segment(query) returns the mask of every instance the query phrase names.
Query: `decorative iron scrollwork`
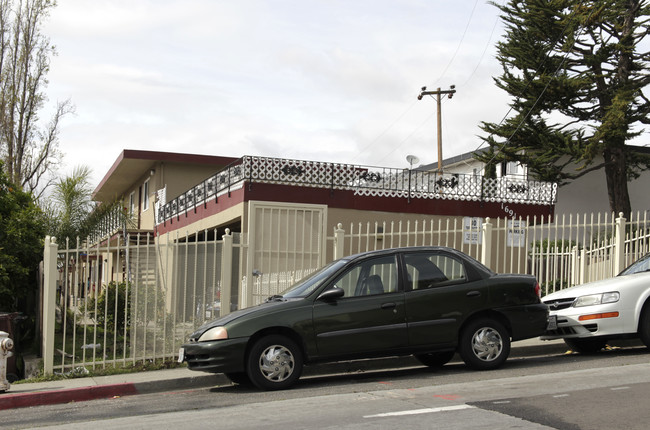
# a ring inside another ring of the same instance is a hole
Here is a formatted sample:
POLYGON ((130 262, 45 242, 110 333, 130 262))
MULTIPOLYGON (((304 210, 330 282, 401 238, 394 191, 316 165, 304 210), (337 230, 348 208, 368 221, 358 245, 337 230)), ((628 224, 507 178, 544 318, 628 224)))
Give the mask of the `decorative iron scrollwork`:
POLYGON ((450 178, 439 178, 436 182, 436 183, 439 187, 443 187, 454 188, 457 186, 459 181, 457 177, 454 176, 450 178))
POLYGON ((303 175, 305 171, 302 167, 285 165, 285 166, 280 169, 285 175, 290 176, 299 176, 303 175))
POLYGON ((508 190, 513 193, 524 193, 528 191, 528 187, 526 185, 520 184, 512 184, 508 186, 508 190))
POLYGON ((378 183, 380 182, 382 178, 381 174, 374 172, 363 172, 360 176, 360 178, 369 182, 373 182, 378 183))

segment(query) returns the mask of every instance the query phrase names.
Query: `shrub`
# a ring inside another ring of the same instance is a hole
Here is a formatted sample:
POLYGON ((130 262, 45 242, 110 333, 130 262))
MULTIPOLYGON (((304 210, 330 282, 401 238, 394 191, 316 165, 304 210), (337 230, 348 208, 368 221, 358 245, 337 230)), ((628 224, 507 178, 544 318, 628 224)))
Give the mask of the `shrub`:
POLYGON ((126 282, 117 283, 113 281, 103 288, 97 299, 96 305, 92 300, 88 303, 88 312, 92 315, 99 326, 104 327, 105 325, 107 331, 115 333, 122 333, 129 328, 130 324, 131 312, 130 300, 127 302, 127 286, 130 292, 130 284, 126 282))

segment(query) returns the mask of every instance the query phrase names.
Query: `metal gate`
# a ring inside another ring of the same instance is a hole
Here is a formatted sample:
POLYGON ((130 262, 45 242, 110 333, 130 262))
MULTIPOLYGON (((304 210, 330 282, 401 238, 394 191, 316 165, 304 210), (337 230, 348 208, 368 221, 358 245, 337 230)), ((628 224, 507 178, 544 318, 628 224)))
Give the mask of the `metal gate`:
POLYGON ((248 226, 247 261, 242 282, 243 289, 240 306, 245 307, 260 303, 268 297, 281 292, 297 281, 325 264, 326 226, 327 205, 317 205, 272 203, 251 201, 248 210, 248 226))

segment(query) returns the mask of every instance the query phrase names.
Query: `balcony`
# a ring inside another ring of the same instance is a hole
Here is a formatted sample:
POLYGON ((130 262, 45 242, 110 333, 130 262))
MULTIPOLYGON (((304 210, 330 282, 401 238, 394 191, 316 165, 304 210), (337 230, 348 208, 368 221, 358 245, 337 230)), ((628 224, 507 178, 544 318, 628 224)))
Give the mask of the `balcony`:
POLYGON ((491 179, 470 175, 429 172, 405 169, 295 160, 264 157, 244 156, 219 172, 163 205, 158 209, 156 223, 161 224, 213 199, 243 187, 245 183, 264 183, 352 191, 359 196, 393 197, 409 199, 431 199, 464 200, 543 205, 555 205, 557 194, 557 184, 553 183, 528 180, 523 177, 506 177, 491 179))
POLYGON ((121 205, 115 205, 101 220, 92 232, 87 239, 89 245, 94 245, 110 239, 117 234, 124 234, 128 232, 133 232, 137 227, 136 216, 129 216, 121 205))

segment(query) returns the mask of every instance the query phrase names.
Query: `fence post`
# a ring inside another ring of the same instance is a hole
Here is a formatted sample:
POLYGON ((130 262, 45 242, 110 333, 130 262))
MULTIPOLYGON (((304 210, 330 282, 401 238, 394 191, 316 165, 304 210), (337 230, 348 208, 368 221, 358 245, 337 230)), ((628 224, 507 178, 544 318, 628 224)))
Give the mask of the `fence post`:
POLYGON ((571 253, 571 270, 570 283, 569 287, 576 285, 581 281, 579 281, 580 277, 580 269, 581 265, 580 256, 580 252, 578 246, 573 246, 571 253))
POLYGON ((57 259, 58 247, 55 237, 46 236, 44 248, 44 268, 43 272, 44 276, 43 290, 43 338, 42 342, 44 366, 44 374, 53 374, 56 315, 55 317, 56 299, 57 269, 57 259))
POLYGON ((221 277, 220 304, 221 302, 220 317, 229 314, 231 309, 231 298, 233 262, 233 238, 230 229, 226 228, 225 233, 222 237, 223 240, 222 245, 221 272, 221 277))
POLYGON ((621 272, 625 267, 625 228, 626 218, 624 218, 622 211, 616 220, 615 235, 615 242, 614 251, 615 253, 613 265, 614 272, 612 275, 614 276, 621 272))
POLYGON ((343 230, 341 222, 340 224, 339 222, 335 228, 334 235, 334 252, 333 259, 336 260, 344 256, 344 244, 345 230, 343 230))
POLYGON ((482 242, 481 263, 490 268, 491 264, 492 246, 492 230, 493 226, 490 222, 490 218, 488 216, 482 226, 482 242))
POLYGON ((585 283, 587 279, 587 263, 586 250, 584 247, 580 252, 580 274, 579 272, 580 277, 578 282, 581 284, 585 283))

